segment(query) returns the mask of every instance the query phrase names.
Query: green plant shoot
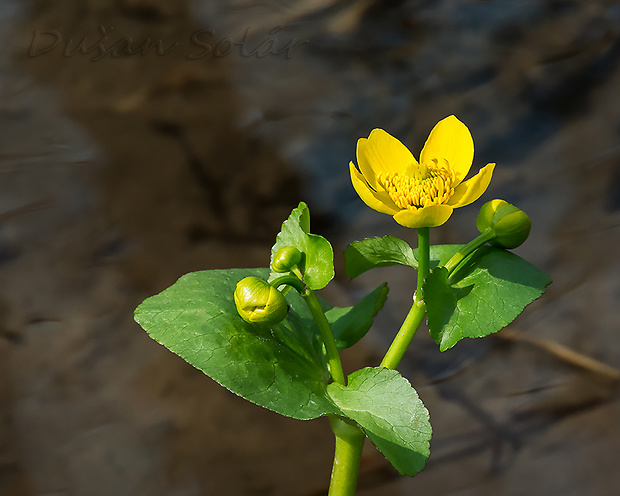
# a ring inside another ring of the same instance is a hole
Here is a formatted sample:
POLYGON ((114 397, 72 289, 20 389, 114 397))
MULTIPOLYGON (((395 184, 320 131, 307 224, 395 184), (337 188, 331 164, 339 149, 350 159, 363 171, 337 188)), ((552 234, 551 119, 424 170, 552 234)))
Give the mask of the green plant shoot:
POLYGON ((363 442, 367 437, 401 475, 413 476, 422 470, 429 456, 432 431, 427 410, 413 386, 396 370, 423 320, 427 319, 429 332, 443 352, 465 338, 479 338, 499 331, 513 321, 551 282, 546 274, 508 250, 524 243, 532 226, 526 213, 502 200, 493 200, 482 207, 476 223, 481 235, 463 245, 430 245, 430 228, 446 223, 454 209, 475 202, 489 186, 495 164, 489 164, 465 181, 473 161, 473 141, 467 127, 453 115, 439 122, 431 132, 418 161, 402 143, 379 128, 357 142, 357 165, 350 163, 351 182, 361 199, 371 208, 392 216, 397 223, 418 230, 418 247, 412 248, 406 241, 390 236, 353 241, 345 251, 345 272, 351 279, 369 270, 392 265, 411 267, 418 280, 411 308, 379 366, 360 369, 346 376, 341 364, 339 352, 363 339, 388 297, 388 284, 382 284, 351 307, 334 307, 315 293, 329 284, 334 276, 333 249, 324 237, 311 233, 309 208, 302 202, 285 220, 273 246, 269 268, 210 270, 188 273, 163 292, 145 300, 135 311, 135 319, 151 337, 229 390, 251 402, 288 417, 305 420, 328 416, 335 438, 334 464, 329 489, 329 496, 355 495, 363 442))

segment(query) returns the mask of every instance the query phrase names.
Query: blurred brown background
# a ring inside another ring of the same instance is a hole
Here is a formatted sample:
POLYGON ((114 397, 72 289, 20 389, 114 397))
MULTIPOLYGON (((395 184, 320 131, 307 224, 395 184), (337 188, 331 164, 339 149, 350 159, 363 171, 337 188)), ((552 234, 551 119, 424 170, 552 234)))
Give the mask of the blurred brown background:
MULTIPOLYGON (((297 422, 245 403, 148 338, 131 317, 137 304, 191 270, 266 265, 275 234, 293 206, 303 199, 310 205, 314 230, 333 241, 340 270, 343 249, 354 239, 389 233, 416 242, 412 233, 363 205, 349 184, 347 164, 354 157, 356 140, 378 126, 401 138, 417 156, 432 125, 452 113, 468 125, 476 143, 475 170, 489 162, 499 163, 491 186, 480 202, 500 197, 523 208, 533 220, 533 235, 517 252, 552 275, 555 284, 506 331, 488 339, 467 341, 442 354, 422 331, 402 367, 429 408, 435 433, 426 472, 412 479, 400 478, 370 445, 363 459, 359 495, 620 495, 620 406, 618 401, 620 268, 620 7, 613 1, 424 1, 165 2, 160 0, 2 1, 0 7, 0 482, 1 496, 245 495, 312 496, 326 493, 333 445, 326 421, 297 422)), ((368 337, 345 357, 347 370, 376 364, 408 308, 415 274, 403 269, 381 269, 350 283, 341 270, 326 294, 339 304, 350 304, 381 281, 390 281, 391 300, 368 337)), ((466 242, 475 235, 476 206, 457 211, 446 225, 432 232, 432 242, 466 242)))

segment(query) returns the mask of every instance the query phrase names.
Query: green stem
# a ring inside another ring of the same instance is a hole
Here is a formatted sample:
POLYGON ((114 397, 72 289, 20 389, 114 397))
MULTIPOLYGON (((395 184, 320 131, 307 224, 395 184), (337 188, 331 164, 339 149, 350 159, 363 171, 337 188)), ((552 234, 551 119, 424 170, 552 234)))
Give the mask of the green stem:
POLYGON ((295 275, 291 274, 286 274, 273 280, 270 284, 277 289, 279 286, 286 285, 294 287, 305 300, 310 310, 317 325, 321 337, 326 349, 328 360, 328 366, 333 379, 340 384, 346 385, 346 379, 342 367, 336 343, 329 323, 313 290, 305 286, 302 280, 295 275))
POLYGON ((306 289, 305 285, 302 280, 295 276, 296 275, 289 274, 278 277, 269 284, 277 289, 277 288, 283 285, 287 285, 292 287, 296 289, 298 293, 302 295, 305 293, 306 289))
POLYGON ((398 333, 389 348, 380 365, 381 366, 390 369, 396 369, 400 363, 406 351, 423 320, 426 313, 426 306, 424 301, 414 301, 412 306, 398 333))
POLYGON ((426 313, 426 306, 423 299, 423 284, 430 271, 430 239, 429 228, 418 228, 418 267, 417 286, 412 306, 399 331, 390 346, 380 365, 386 368, 392 369, 396 369, 400 363, 406 351, 422 322, 426 313))
MULTIPOLYGON (((328 417, 335 436, 335 452, 329 492, 329 496, 354 496, 356 489, 362 450, 365 438, 365 434, 352 422, 333 415, 328 417)), ((329 323, 313 290, 305 287, 303 291, 299 291, 298 287, 301 282, 297 277, 289 275, 278 278, 271 283, 275 285, 287 284, 295 287, 305 300, 311 312, 319 330, 320 335, 326 350, 329 370, 334 382, 346 387, 346 380, 340 359, 339 352, 329 323)))
POLYGON ((425 278, 428 276, 430 269, 430 238, 429 227, 418 228, 418 273, 417 277, 416 300, 421 301, 423 300, 422 289, 425 278))
POLYGON ((491 228, 487 228, 477 237, 465 245, 454 255, 450 259, 444 266, 448 271, 448 276, 452 274, 461 262, 471 253, 495 236, 494 232, 491 228))
MULTIPOLYGON (((330 424, 335 435, 335 449, 333 466, 329 492, 329 496, 355 496, 356 487, 362 449, 365 437, 364 433, 350 421, 334 416, 329 416, 330 424)), ((329 323, 314 292, 309 288, 302 294, 314 318, 326 349, 329 369, 333 379, 336 383, 346 386, 346 381, 336 343, 329 323)))
POLYGON ((365 434, 355 425, 350 421, 334 416, 329 417, 330 424, 335 435, 335 449, 334 460, 328 496, 354 496, 356 491, 357 482, 362 451, 365 438, 365 434))
POLYGON ((346 381, 336 343, 329 323, 325 315, 315 294, 311 289, 307 288, 302 294, 313 316, 319 330, 320 335, 325 346, 328 360, 329 370, 334 381, 342 385, 346 385, 346 381))

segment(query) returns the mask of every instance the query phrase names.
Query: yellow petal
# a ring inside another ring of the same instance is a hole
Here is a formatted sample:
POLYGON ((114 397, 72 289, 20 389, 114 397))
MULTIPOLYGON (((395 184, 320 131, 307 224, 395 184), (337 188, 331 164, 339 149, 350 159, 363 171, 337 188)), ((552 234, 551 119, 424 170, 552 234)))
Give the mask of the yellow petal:
POLYGON ((453 210, 451 206, 444 204, 437 205, 433 205, 415 210, 402 210, 394 215, 394 220, 403 226, 411 228, 430 227, 435 227, 441 225, 447 221, 451 215, 453 210))
POLYGON ((382 129, 374 129, 370 134, 368 138, 362 138, 358 140, 357 147, 357 159, 360 170, 368 182, 370 186, 376 189, 376 175, 381 172, 403 173, 408 165, 417 162, 408 148, 397 139, 382 129))
POLYGON ((394 203, 386 192, 382 191, 378 192, 371 189, 368 184, 363 175, 358 171, 353 162, 350 162, 350 173, 353 186, 360 197, 369 207, 383 213, 393 215, 400 210, 394 203))
POLYGON ((454 193, 447 203, 449 205, 455 208, 468 205, 478 199, 485 191, 489 185, 495 165, 495 163, 490 163, 481 169, 478 174, 466 181, 460 184, 455 188, 454 193))
POLYGON ((432 130, 420 154, 420 163, 427 164, 436 158, 441 163, 443 158, 447 160, 451 169, 455 171, 456 178, 453 185, 459 184, 465 177, 469 171, 473 162, 474 150, 473 140, 470 132, 466 126, 453 115, 438 122, 432 130))

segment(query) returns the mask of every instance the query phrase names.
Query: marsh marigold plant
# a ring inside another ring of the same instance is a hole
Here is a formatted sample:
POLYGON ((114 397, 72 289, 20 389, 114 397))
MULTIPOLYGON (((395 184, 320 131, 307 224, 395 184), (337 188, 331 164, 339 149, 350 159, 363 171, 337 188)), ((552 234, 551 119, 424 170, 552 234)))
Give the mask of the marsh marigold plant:
POLYGON ((470 179, 465 180, 473 163, 474 145, 468 128, 453 115, 440 121, 431 132, 417 160, 401 142, 379 128, 357 142, 357 165, 350 163, 351 182, 363 201, 374 209, 393 216, 398 223, 417 230, 417 249, 402 239, 387 235, 352 241, 344 252, 344 274, 352 279, 370 270, 398 264, 418 279, 409 310, 378 366, 368 366, 347 374, 340 360, 340 352, 363 340, 388 298, 388 285, 384 282, 348 307, 333 306, 318 293, 335 278, 334 251, 329 240, 311 231, 309 206, 302 202, 292 211, 275 237, 267 267, 203 270, 186 274, 170 287, 144 301, 135 311, 135 319, 151 337, 228 389, 251 402, 290 418, 305 420, 327 417, 334 436, 334 460, 327 496, 354 496, 366 437, 399 473, 412 477, 422 470, 430 454, 431 427, 429 413, 413 385, 397 369, 424 320, 440 351, 446 351, 464 339, 480 338, 500 331, 545 290, 550 277, 509 250, 522 244, 529 235, 531 223, 525 212, 503 200, 492 200, 483 205, 475 225, 481 233, 465 244, 430 245, 430 228, 446 223, 454 209, 477 201, 489 185, 495 164, 486 165, 470 179))
POLYGON ((489 186, 495 164, 488 164, 469 180, 463 182, 472 165, 474 152, 473 139, 467 127, 453 115, 438 122, 431 132, 421 152, 419 163, 414 157, 410 150, 397 139, 382 129, 374 129, 367 138, 359 139, 357 145, 357 165, 350 163, 351 180, 356 191, 364 202, 373 209, 393 216, 394 220, 405 227, 414 228, 440 226, 448 220, 454 208, 468 205, 478 199, 489 186))

